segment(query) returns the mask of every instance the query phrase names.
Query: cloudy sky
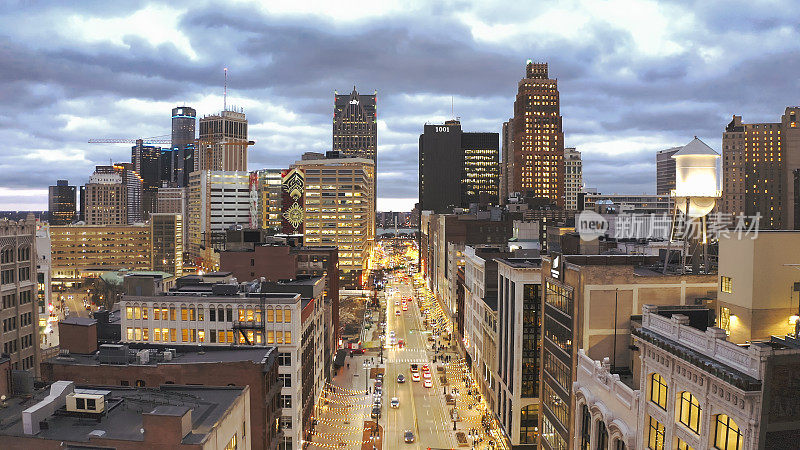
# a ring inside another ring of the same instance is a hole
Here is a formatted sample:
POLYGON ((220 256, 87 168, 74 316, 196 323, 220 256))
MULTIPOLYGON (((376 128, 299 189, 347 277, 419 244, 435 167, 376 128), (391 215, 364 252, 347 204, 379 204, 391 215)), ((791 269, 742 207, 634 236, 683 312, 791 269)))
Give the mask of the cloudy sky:
POLYGON ((180 104, 193 105, 201 116, 221 110, 223 67, 229 67, 229 103, 243 107, 249 119, 251 138, 257 141, 250 154, 250 169, 287 166, 304 152, 329 150, 334 90, 348 93, 354 84, 363 92, 378 90, 380 210, 410 210, 417 197, 417 142, 424 123, 450 119, 451 96, 465 131, 500 131, 501 123, 512 115, 514 96, 527 59, 550 62, 551 76, 558 78, 566 144, 583 151, 585 183, 606 193, 654 193, 654 151, 687 143, 695 134, 719 151, 722 131, 733 113, 743 115, 746 122, 777 121, 787 105, 797 104, 800 67, 800 11, 793 0, 709 1, 644 1, 620 0, 376 2, 356 1, 180 1, 146 2, 6 0, 0 22, 0 209, 47 209, 46 187, 62 177, 74 184, 86 183, 94 165, 130 159, 130 146, 87 144, 88 138, 157 136, 170 133, 170 108, 180 104))

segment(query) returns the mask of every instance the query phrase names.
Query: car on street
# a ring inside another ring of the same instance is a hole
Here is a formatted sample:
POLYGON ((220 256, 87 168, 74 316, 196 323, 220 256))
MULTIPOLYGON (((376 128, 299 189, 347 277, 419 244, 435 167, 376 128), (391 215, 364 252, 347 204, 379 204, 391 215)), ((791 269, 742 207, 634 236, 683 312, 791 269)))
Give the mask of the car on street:
POLYGON ((415 437, 412 431, 410 430, 406 430, 404 433, 404 441, 407 443, 412 443, 415 441, 415 437))
POLYGON ((417 382, 419 382, 421 378, 418 372, 414 372, 413 374, 412 372, 412 381, 417 382))
POLYGON ((376 380, 374 384, 375 388, 380 390, 382 387, 382 381, 380 380, 376 380))
POLYGON ((431 379, 432 377, 430 372, 429 371, 425 371, 424 373, 423 371, 423 378, 427 379, 431 379))
POLYGON ((395 310, 396 317, 397 315, 398 317, 401 313, 400 310, 395 310))
POLYGON ((396 334, 394 330, 391 330, 389 333, 391 337, 397 336, 396 335, 396 334))
POLYGON ((380 418, 381 414, 381 410, 380 406, 373 406, 371 414, 371 418, 375 419, 380 418))
POLYGON ((430 369, 428 364, 427 363, 422 365, 422 371, 429 371, 430 369))
POLYGON ((405 382, 405 378, 403 374, 399 374, 397 377, 397 382, 399 383, 403 383, 405 382))
POLYGON ((410 367, 411 372, 414 373, 419 371, 419 365, 417 364, 411 364, 410 367))
POLYGON ((399 400, 397 397, 393 397, 390 402, 390 406, 395 409, 399 408, 399 400))
POLYGON ((395 306, 399 306, 400 305, 400 301, 398 300, 395 301, 395 306))
POLYGON ((407 311, 408 309, 408 305, 407 303, 403 303, 402 308, 403 311, 407 311))
POLYGON ((430 378, 426 378, 424 382, 424 387, 429 388, 433 387, 432 386, 432 380, 430 378))

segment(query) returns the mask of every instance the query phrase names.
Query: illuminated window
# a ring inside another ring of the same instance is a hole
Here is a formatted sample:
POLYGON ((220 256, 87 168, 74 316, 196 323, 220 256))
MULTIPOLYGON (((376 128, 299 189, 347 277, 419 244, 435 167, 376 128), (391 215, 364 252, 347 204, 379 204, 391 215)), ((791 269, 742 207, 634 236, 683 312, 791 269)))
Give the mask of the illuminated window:
POLYGON ((155 342, 159 342, 161 339, 161 331, 159 328, 155 328, 154 331, 154 340, 155 342))
POLYGON ((177 342, 177 329, 175 328, 170 328, 170 341, 173 342, 177 342))
POLYGON ((141 309, 139 306, 135 306, 137 307, 134 307, 134 318, 137 319, 141 319, 141 309))
POLYGON ((721 450, 740 450, 742 446, 742 435, 738 426, 729 416, 722 414, 716 416, 714 442, 714 448, 721 450))
POLYGON ((680 450, 694 450, 694 448, 689 445, 685 442, 679 438, 678 437, 678 442, 677 449, 680 450))
POLYGON ((284 322, 288 322, 287 323, 291 322, 291 310, 288 310, 288 309, 284 311, 284 322))
POLYGON ((205 342, 205 331, 203 330, 198 330, 197 332, 198 342, 203 343, 201 342, 205 342))
POLYGON ((188 319, 188 309, 185 307, 181 307, 181 320, 183 321, 187 321, 188 319))
POLYGON ((126 318, 130 320, 134 319, 133 318, 133 307, 128 306, 127 308, 126 306, 126 318))
POLYGON ((142 331, 142 340, 144 341, 148 341, 149 339, 149 328, 143 328, 142 331))
POLYGON ((267 331, 267 344, 274 344, 274 331, 270 331, 267 331))
POLYGON ((725 276, 721 276, 720 283, 720 288, 722 292, 727 293, 732 293, 732 278, 730 277, 725 276))
POLYGON ((275 322, 279 323, 283 322, 283 310, 281 309, 276 309, 275 311, 276 313, 275 322))
POLYGON ((134 336, 134 332, 132 327, 127 327, 127 340, 133 340, 134 336))
POLYGON ((679 417, 679 422, 699 435, 701 410, 698 399, 694 395, 686 391, 683 391, 680 396, 679 417))
POLYGON ((291 338, 291 332, 289 331, 285 331, 284 334, 284 343, 286 344, 290 344, 292 343, 291 338))
POLYGON ((182 338, 182 342, 188 342, 189 340, 189 330, 184 328, 181 331, 182 338))
POLYGON ((731 324, 731 320, 730 316, 731 316, 730 308, 726 307, 720 307, 719 327, 724 330, 725 330, 727 335, 730 335, 731 324))
POLYGON ((272 309, 268 309, 267 312, 267 322, 271 323, 274 322, 274 310, 272 309))
POLYGON ((647 438, 648 445, 648 449, 655 450, 665 450, 665 426, 660 423, 655 419, 653 417, 649 417, 648 440, 647 438))
POLYGON ((668 388, 666 382, 660 374, 654 372, 651 376, 650 383, 650 400, 661 408, 665 410, 667 409, 667 398, 668 388))

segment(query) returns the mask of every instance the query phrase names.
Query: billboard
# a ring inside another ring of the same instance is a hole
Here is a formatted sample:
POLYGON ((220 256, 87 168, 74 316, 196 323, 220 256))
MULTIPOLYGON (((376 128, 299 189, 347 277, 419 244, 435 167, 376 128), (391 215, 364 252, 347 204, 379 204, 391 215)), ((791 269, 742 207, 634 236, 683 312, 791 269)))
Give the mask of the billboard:
POLYGON ((303 234, 305 177, 303 170, 295 168, 295 169, 282 170, 282 183, 281 187, 282 195, 282 207, 281 216, 282 232, 286 234, 303 234))

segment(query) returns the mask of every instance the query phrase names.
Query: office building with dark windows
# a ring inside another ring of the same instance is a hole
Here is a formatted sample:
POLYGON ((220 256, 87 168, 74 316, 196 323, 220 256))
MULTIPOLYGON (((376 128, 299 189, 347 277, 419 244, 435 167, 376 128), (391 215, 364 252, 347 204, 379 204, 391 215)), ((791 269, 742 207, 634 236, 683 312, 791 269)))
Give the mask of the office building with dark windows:
POLYGON ((369 94, 359 94, 354 86, 353 91, 348 94, 341 94, 335 93, 334 105, 332 150, 340 152, 342 156, 367 158, 377 162, 377 93, 369 94))
POLYGON ((175 184, 180 187, 188 186, 189 180, 189 175, 194 169, 194 154, 196 146, 196 109, 186 106, 180 106, 172 109, 171 157, 172 163, 172 172, 170 177, 175 184))
POLYGON ((513 118, 511 118, 502 124, 501 139, 500 176, 500 185, 499 189, 500 197, 500 203, 505 205, 514 188, 513 175, 514 177, 514 144, 513 118))
POLYGON ((66 225, 71 223, 75 220, 76 214, 76 187, 68 185, 68 180, 58 180, 56 186, 49 186, 48 193, 48 201, 49 223, 52 225, 66 225))
MULTIPOLYGON (((131 161, 133 166, 133 170, 138 174, 141 179, 142 185, 141 192, 142 219, 146 220, 151 212, 155 212, 156 208, 156 199, 158 188, 162 186, 162 159, 163 155, 161 147, 146 145, 140 138, 131 149, 131 161)), ((165 164, 170 164, 171 156, 171 152, 165 152, 169 155, 165 164)))
POLYGON ((469 208, 472 203, 483 205, 497 205, 499 201, 500 167, 499 162, 499 133, 470 133, 462 132, 460 120, 448 120, 442 125, 426 124, 419 140, 419 196, 422 210, 428 210, 438 213, 452 212, 454 208, 469 208))
POLYGON ((528 61, 526 68, 526 77, 518 82, 518 91, 514 105, 513 130, 513 191, 518 192, 527 197, 546 198, 560 207, 564 207, 564 141, 560 111, 559 93, 556 79, 548 78, 548 63, 535 63, 528 61))
POLYGON ((540 258, 496 258, 498 275, 497 298, 497 402, 495 412, 505 434, 515 449, 536 449, 539 436, 540 392, 540 338, 542 271, 540 258))
POLYGON ((684 147, 674 147, 656 152, 656 195, 669 195, 671 190, 675 189, 676 185, 676 164, 675 160, 672 156, 684 147))

